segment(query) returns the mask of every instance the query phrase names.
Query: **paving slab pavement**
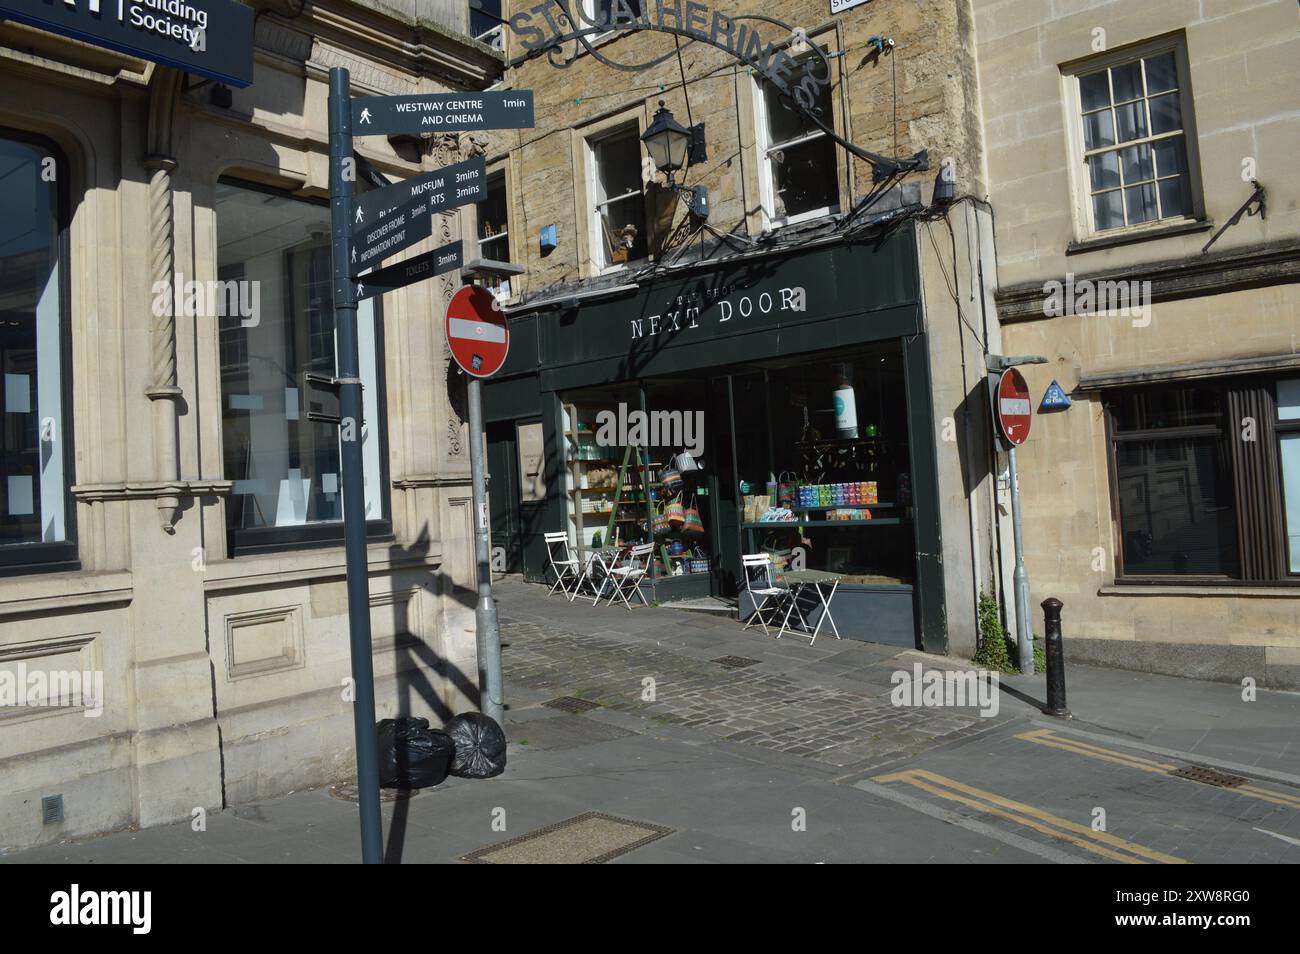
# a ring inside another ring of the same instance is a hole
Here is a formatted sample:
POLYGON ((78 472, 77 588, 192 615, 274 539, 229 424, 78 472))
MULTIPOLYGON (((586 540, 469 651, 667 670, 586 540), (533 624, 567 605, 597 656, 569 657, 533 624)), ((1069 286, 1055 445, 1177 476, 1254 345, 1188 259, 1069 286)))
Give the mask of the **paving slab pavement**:
MULTIPOLYGON (((672 833, 614 859, 615 863, 784 862, 1118 862, 1138 860, 1284 862, 1300 860, 1300 760, 1295 741, 1300 695, 1264 691, 1247 704, 1239 687, 1077 666, 1068 671, 1072 721, 1050 720, 1034 706, 1042 697, 1042 677, 1006 677, 996 717, 984 718, 977 708, 897 708, 890 699, 894 672, 960 666, 958 661, 846 640, 775 639, 726 619, 660 608, 632 610, 566 603, 524 583, 504 582, 497 587, 503 633, 509 766, 499 779, 454 780, 383 806, 390 861, 452 863, 469 853, 594 811, 673 829, 672 833), (1194 761, 1251 770, 1248 784, 1274 799, 1170 777, 1166 768, 1194 761), (576 716, 543 704, 565 695, 599 704, 576 716), (1105 808, 1111 842, 1091 834, 1094 809, 1105 808), (713 660, 739 655, 757 662, 734 670, 713 660)), ((356 805, 319 788, 213 813, 202 832, 185 823, 0 855, 0 863, 349 863, 360 855, 356 805)))

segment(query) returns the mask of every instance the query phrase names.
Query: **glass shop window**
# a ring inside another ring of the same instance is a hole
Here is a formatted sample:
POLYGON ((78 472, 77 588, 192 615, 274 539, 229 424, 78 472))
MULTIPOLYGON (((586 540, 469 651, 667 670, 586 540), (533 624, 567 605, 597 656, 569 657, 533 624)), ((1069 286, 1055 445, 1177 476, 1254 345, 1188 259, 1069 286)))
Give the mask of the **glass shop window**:
POLYGON ((1117 393, 1111 400, 1114 427, 1113 456, 1125 575, 1236 576, 1239 569, 1236 520, 1225 389, 1219 385, 1134 389, 1117 393))
MULTIPOLYGON (((330 269, 329 209, 325 203, 306 201, 229 180, 220 181, 216 200, 219 278, 238 283, 240 299, 256 305, 250 317, 241 313, 219 317, 224 473, 235 484, 226 504, 227 524, 235 550, 341 538, 342 500, 339 425, 307 420, 306 371, 334 376, 336 348, 330 269)), ((385 520, 379 362, 380 346, 375 299, 359 303, 358 320, 364 420, 356 425, 363 448, 367 519, 385 520)))
POLYGON ((707 388, 704 380, 676 379, 647 382, 645 386, 646 408, 644 443, 654 471, 653 502, 656 515, 663 515, 654 539, 658 545, 656 575, 680 577, 709 571, 712 567, 712 549, 710 543, 716 515, 709 493, 708 466, 705 449, 711 423, 706 414, 707 388))
POLYGON ((646 525, 648 514, 648 486, 657 479, 646 451, 629 443, 638 436, 627 431, 641 409, 640 390, 633 386, 613 386, 565 393, 562 408, 566 453, 566 511, 570 541, 585 552, 589 549, 650 540, 646 525))
POLYGON ((0 566, 72 564, 76 556, 72 530, 70 433, 67 426, 65 364, 67 325, 65 291, 67 264, 63 256, 61 193, 59 183, 66 166, 52 150, 38 142, 0 131, 0 262, 0 364, 3 370, 3 394, 0 398, 0 460, 4 461, 0 484, 0 566))
POLYGON ((845 583, 880 584, 911 583, 915 575, 906 401, 901 353, 895 348, 881 348, 833 358, 805 358, 769 365, 766 370, 771 464, 767 472, 741 471, 747 552, 767 551, 799 568, 823 570, 843 574, 845 583))
POLYGON ((1300 574, 1300 378, 1277 381, 1277 398, 1278 418, 1276 426, 1279 442, 1283 506, 1285 515, 1287 567, 1290 574, 1300 574))

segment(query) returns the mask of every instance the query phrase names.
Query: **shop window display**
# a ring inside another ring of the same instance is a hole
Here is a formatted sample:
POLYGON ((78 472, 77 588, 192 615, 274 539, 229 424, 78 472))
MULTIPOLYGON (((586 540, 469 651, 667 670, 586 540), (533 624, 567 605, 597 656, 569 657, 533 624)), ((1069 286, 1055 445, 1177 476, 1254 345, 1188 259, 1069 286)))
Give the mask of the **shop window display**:
POLYGON ((769 366, 765 371, 771 430, 769 469, 755 474, 753 465, 740 473, 747 549, 771 552, 777 565, 841 573, 843 583, 896 584, 912 583, 915 562, 911 526, 911 487, 907 438, 907 415, 901 357, 896 350, 878 350, 835 361, 802 361, 769 366))
POLYGON ((710 518, 708 489, 699 460, 703 447, 703 385, 679 382, 587 390, 567 394, 562 405, 568 457, 567 516, 578 550, 653 541, 656 545, 653 573, 656 578, 681 577, 711 572, 707 529, 710 518))

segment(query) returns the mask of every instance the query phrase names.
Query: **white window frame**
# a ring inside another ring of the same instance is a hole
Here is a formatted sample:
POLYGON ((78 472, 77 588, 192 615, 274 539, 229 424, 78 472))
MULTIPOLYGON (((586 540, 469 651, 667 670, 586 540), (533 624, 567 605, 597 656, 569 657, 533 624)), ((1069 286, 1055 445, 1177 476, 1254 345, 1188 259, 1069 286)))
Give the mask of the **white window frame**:
POLYGON ((1183 35, 1175 34, 1071 63, 1061 68, 1072 209, 1077 240, 1104 240, 1164 231, 1205 220, 1193 102, 1190 90, 1190 70, 1183 35), (1101 230, 1095 226, 1088 155, 1117 149, 1119 145, 1088 151, 1085 144, 1083 114, 1079 81, 1081 76, 1169 52, 1173 53, 1178 77, 1178 97, 1182 122, 1181 131, 1152 135, 1148 116, 1147 135, 1126 143, 1124 147, 1151 143, 1182 134, 1184 142, 1191 212, 1177 217, 1158 218, 1150 221, 1101 230))
MULTIPOLYGON (((582 15, 589 24, 595 21, 597 0, 577 0, 581 5, 582 15)), ((602 43, 624 31, 610 29, 602 33, 592 35, 587 37, 587 42, 594 45, 602 43)), ((647 3, 653 0, 640 0, 643 14, 647 3)))
MULTIPOLYGON (((759 189, 760 203, 767 228, 773 229, 835 214, 844 208, 844 185, 840 178, 838 157, 832 168, 827 171, 835 182, 839 201, 835 204, 792 215, 778 216, 774 162, 771 157, 772 152, 824 138, 828 135, 821 130, 780 143, 773 143, 763 79, 756 72, 751 80, 755 127, 755 147, 759 162, 759 189)), ((833 90, 831 96, 832 117, 829 125, 835 129, 835 98, 833 90)))
MULTIPOLYGON (((641 181, 640 189, 627 192, 619 196, 610 197, 605 195, 597 158, 599 146, 612 139, 630 134, 639 138, 641 128, 633 121, 608 128, 585 138, 586 148, 586 169, 589 194, 588 225, 592 255, 591 260, 600 275, 626 269, 630 263, 609 263, 606 257, 608 253, 601 213, 603 208, 615 202, 626 201, 634 196, 639 196, 643 204, 643 216, 647 233, 651 225, 649 210, 644 208, 646 196, 645 163, 639 165, 638 171, 641 181)), ((653 256, 648 253, 645 261, 653 260, 653 256)), ((649 234, 644 237, 649 247, 649 234)))

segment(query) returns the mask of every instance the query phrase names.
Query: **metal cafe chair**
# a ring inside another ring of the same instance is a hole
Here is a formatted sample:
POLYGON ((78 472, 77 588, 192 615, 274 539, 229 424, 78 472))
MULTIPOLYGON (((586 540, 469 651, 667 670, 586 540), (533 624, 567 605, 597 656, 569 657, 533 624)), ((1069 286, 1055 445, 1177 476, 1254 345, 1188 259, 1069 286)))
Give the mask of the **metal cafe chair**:
POLYGON ((608 571, 613 591, 609 598, 611 604, 620 597, 630 611, 632 608, 629 598, 630 593, 635 592, 646 607, 650 605, 640 587, 641 581, 647 576, 654 549, 653 542, 631 546, 627 560, 624 564, 611 567, 608 571))
MULTIPOLYGON (((754 610, 742 629, 746 630, 756 623, 761 625, 766 635, 771 635, 768 626, 769 622, 776 624, 787 601, 793 602, 793 592, 789 587, 778 585, 773 576, 773 567, 770 555, 766 553, 742 554, 746 590, 749 594, 754 610)), ((785 619, 789 617, 789 609, 785 609, 785 619)), ((797 603, 794 608, 798 611, 797 603)))
POLYGON ((580 582, 579 561, 570 554, 567 533, 563 531, 543 533, 550 567, 554 572, 557 579, 548 592, 548 596, 554 594, 557 588, 572 602, 580 582), (562 555, 557 560, 556 553, 557 544, 562 555))

